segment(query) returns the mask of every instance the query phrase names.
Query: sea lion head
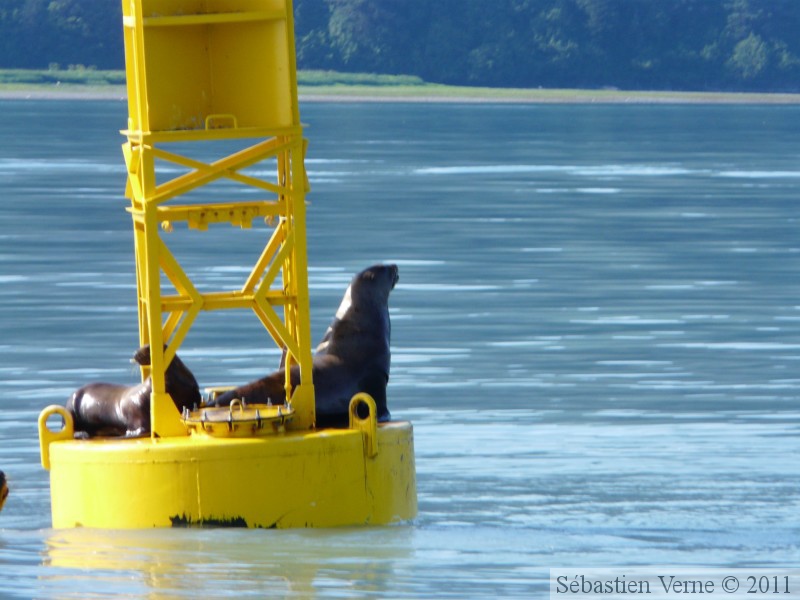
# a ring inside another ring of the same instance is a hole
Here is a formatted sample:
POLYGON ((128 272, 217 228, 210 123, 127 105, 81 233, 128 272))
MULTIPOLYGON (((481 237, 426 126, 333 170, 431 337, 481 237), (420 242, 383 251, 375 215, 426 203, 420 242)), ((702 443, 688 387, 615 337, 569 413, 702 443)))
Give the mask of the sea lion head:
MULTIPOLYGON (((166 390, 172 397, 177 407, 181 410, 185 407, 190 407, 201 402, 199 386, 193 374, 180 359, 176 353, 165 370, 165 384, 166 390)), ((135 352, 132 360, 141 366, 149 366, 151 362, 150 345, 144 345, 135 352)))
POLYGON ((144 345, 138 349, 133 355, 131 360, 137 364, 141 366, 149 366, 151 363, 150 345, 144 345))
POLYGON ((398 269, 396 265, 384 265, 378 264, 367 268, 355 275, 347 289, 332 322, 315 351, 316 356, 333 351, 332 344, 340 343, 356 331, 367 331, 378 333, 380 338, 388 343, 390 328, 388 305, 389 295, 399 279, 398 269))
MULTIPOLYGON (((150 345, 144 345, 138 349, 134 354, 131 360, 137 364, 141 366, 151 366, 151 356, 150 345)), ((167 345, 165 343, 164 347, 165 351, 167 349, 167 345)))
POLYGON ((339 313, 345 313, 351 306, 362 307, 373 305, 381 307, 388 306, 389 294, 394 288, 399 279, 398 267, 394 265, 379 265, 368 267, 354 276, 342 302, 337 317, 342 318, 339 313))

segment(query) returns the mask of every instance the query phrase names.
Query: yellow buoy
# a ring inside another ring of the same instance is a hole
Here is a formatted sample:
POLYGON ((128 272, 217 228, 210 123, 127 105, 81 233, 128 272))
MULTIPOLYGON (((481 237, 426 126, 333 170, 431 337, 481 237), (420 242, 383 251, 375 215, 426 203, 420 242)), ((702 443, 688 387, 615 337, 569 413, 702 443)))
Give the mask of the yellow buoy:
POLYGON ((367 394, 358 394, 351 400, 349 428, 317 430, 312 376, 306 244, 305 197, 308 187, 304 164, 305 144, 299 119, 291 0, 123 0, 123 10, 129 115, 123 152, 128 170, 127 188, 134 228, 140 343, 151 345, 151 366, 142 368, 142 377, 152 377, 150 438, 74 440, 71 415, 62 407, 50 406, 40 414, 39 425, 42 465, 50 471, 53 527, 128 528, 211 525, 259 527, 316 527, 390 523, 414 518, 417 508, 412 426, 406 422, 377 423, 375 403, 367 394), (286 365, 298 364, 301 382, 293 388, 287 372, 287 404, 280 407, 237 404, 227 409, 202 409, 180 414, 166 390, 164 372, 197 317, 204 311, 251 309, 279 347, 286 349, 286 365), (161 237, 181 221, 200 232, 219 222, 247 228, 256 217, 275 227, 260 256, 239 289, 199 292, 161 237), (190 192, 223 178, 256 189, 268 199, 246 202, 176 203, 190 192), (249 141, 239 150, 210 164, 163 149, 172 142, 205 142, 223 139, 249 141), (263 161, 276 165, 274 178, 265 179, 242 171, 263 161), (164 161, 186 172, 164 182, 155 167, 164 161), (63 419, 64 427, 53 431, 47 422, 57 415, 63 419), (167 280, 173 289, 161 290, 167 280))
MULTIPOLYGON (((364 420, 351 408, 351 428, 305 432, 279 432, 258 436, 217 435, 196 429, 189 436, 119 440, 97 439, 82 441, 73 440, 71 423, 56 433, 47 428, 46 419, 53 414, 63 414, 63 406, 46 408, 40 420, 43 465, 50 468, 53 528, 83 527, 132 528, 191 526, 236 526, 266 528, 321 527, 361 524, 384 524, 412 519, 416 513, 416 496, 413 439, 409 422, 377 424, 374 409, 364 420)), ((364 395, 358 395, 351 405, 364 401, 364 395)))

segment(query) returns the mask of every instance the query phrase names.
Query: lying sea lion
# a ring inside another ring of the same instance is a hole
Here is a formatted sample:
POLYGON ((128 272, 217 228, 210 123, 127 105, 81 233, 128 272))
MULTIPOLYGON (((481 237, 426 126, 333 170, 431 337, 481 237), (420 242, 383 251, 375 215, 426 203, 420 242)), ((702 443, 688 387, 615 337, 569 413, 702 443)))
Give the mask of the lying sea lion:
POLYGON ((0 509, 1 511, 9 494, 9 488, 7 484, 7 480, 5 475, 3 471, 0 471, 0 509))
MULTIPOLYGON (((152 391, 152 381, 150 377, 138 385, 130 386, 99 382, 87 384, 76 391, 66 403, 66 408, 72 413, 75 424, 76 438, 84 438, 96 436, 113 436, 136 437, 148 434, 150 430, 150 398, 152 391)), ((198 384, 192 373, 179 358, 176 354, 165 372, 165 390, 172 398, 179 411, 202 403, 198 384)), ((150 347, 146 345, 138 349, 132 360, 142 366, 151 365, 150 347)))
MULTIPOLYGON (((315 390, 317 427, 339 427, 348 425, 350 400, 356 393, 365 392, 374 398, 378 412, 378 420, 383 422, 391 419, 386 400, 386 386, 388 382, 390 366, 390 340, 391 328, 388 307, 389 295, 399 278, 397 265, 375 265, 360 272, 352 280, 330 326, 316 349, 313 359, 312 373, 315 390)), ((281 368, 271 374, 222 394, 212 401, 212 405, 225 406, 237 398, 247 402, 281 404, 285 403, 285 369, 281 368)), ((299 384, 299 366, 293 365, 291 369, 291 380, 293 387, 299 384)))

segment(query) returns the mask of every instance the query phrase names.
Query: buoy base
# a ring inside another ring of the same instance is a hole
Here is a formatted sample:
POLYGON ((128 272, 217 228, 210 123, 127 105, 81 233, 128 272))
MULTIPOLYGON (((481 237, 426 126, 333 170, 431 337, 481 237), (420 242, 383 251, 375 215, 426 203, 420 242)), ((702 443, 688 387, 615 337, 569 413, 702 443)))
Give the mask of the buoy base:
POLYGON ((358 428, 284 433, 262 438, 219 438, 198 434, 175 438, 115 440, 62 440, 49 443, 52 517, 53 527, 136 528, 199 526, 235 526, 257 528, 324 527, 367 524, 378 525, 408 520, 416 517, 417 503, 412 425, 406 421, 378 425, 373 434, 358 428))

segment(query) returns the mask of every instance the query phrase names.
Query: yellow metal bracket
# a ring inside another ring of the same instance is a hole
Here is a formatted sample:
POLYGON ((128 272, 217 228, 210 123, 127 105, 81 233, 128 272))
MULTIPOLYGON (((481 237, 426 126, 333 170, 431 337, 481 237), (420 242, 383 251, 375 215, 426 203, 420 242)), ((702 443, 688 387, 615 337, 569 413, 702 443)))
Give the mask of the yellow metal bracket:
POLYGON ((50 444, 57 441, 68 440, 72 440, 74 436, 74 423, 72 415, 65 407, 58 405, 52 405, 45 408, 39 415, 38 424, 41 462, 44 470, 50 470, 50 444), (59 431, 52 431, 47 424, 48 419, 55 415, 59 415, 63 421, 63 428, 59 431))
POLYGON ((375 457, 378 453, 377 436, 377 408, 374 400, 369 394, 361 392, 352 397, 349 407, 349 425, 350 429, 356 429, 361 431, 363 437, 364 453, 366 457, 371 458, 375 457))
POLYGON ((235 115, 231 114, 212 114, 205 117, 205 127, 207 130, 217 128, 222 128, 226 126, 235 129, 238 128, 238 121, 235 115))
POLYGON ((159 206, 157 210, 163 231, 172 232, 172 222, 179 221, 187 222, 189 228, 203 231, 207 230, 210 224, 219 223, 227 223, 245 229, 251 228, 254 219, 263 218, 268 225, 274 223, 275 219, 285 212, 285 202, 265 200, 261 201, 216 203, 211 203, 194 206, 159 206))

